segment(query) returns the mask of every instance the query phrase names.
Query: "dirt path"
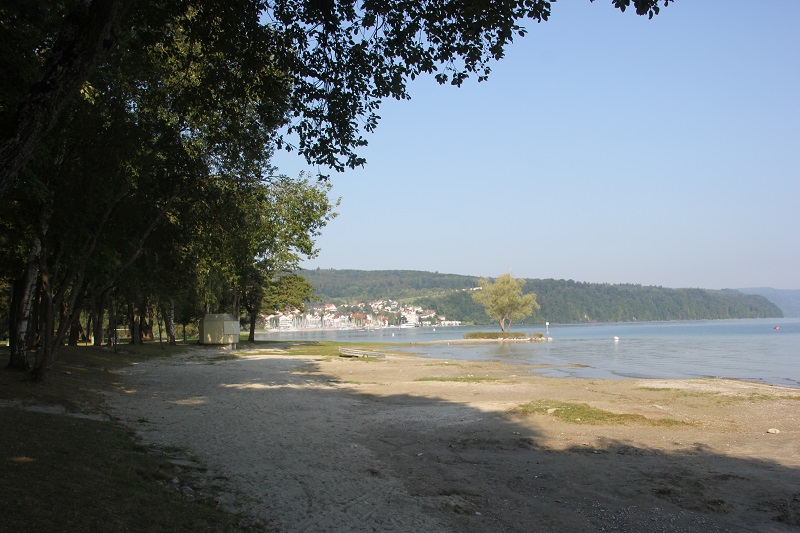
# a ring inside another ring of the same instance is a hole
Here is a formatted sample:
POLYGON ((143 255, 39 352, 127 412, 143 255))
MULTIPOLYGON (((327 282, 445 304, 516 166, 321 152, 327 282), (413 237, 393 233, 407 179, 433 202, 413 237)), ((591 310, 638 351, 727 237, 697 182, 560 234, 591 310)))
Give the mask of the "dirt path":
POLYGON ((117 415, 139 431, 145 443, 188 450, 210 469, 206 478, 223 482, 222 504, 245 514, 256 529, 278 532, 392 531, 397 532, 668 531, 800 531, 800 390, 723 380, 574 380, 541 378, 522 373, 519 367, 490 363, 449 362, 391 356, 376 362, 337 358, 289 357, 276 350, 252 351, 240 359, 219 358, 217 351, 197 350, 183 357, 138 364, 122 376, 126 391, 109 399, 117 415), (665 426, 644 424, 596 425, 558 419, 557 413, 513 414, 508 409, 533 400, 579 402, 617 413, 641 414, 651 420, 668 419, 681 423, 665 426), (485 378, 481 381, 433 381, 421 379, 485 378))

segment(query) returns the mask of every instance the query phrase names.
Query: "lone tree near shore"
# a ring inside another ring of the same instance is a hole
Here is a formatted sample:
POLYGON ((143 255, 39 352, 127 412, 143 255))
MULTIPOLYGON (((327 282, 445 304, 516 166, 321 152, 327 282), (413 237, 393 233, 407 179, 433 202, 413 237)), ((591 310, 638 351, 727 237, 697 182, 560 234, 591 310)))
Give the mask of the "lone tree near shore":
POLYGON ((532 314, 534 309, 540 308, 534 293, 522 295, 522 288, 525 283, 525 279, 514 279, 510 273, 499 276, 494 284, 489 278, 482 278, 479 283, 481 289, 473 294, 473 299, 485 307, 488 316, 499 323, 502 332, 510 331, 512 321, 524 318, 532 314))

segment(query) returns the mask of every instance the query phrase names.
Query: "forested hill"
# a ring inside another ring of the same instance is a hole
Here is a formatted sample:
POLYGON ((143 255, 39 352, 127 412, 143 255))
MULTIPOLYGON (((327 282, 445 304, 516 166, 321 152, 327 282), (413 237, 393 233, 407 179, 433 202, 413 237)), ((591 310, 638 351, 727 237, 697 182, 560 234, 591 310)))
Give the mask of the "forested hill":
POLYGON ((442 274, 423 271, 397 270, 368 271, 363 270, 315 269, 298 272, 315 287, 315 297, 327 302, 340 303, 364 302, 379 299, 407 300, 412 298, 468 288, 478 287, 479 277, 450 274, 442 274))
POLYGON ((782 311, 785 317, 790 317, 795 318, 800 317, 800 290, 796 289, 777 289, 764 287, 762 288, 741 288, 736 290, 746 294, 757 294, 763 296, 778 306, 782 311))
MULTIPOLYGON (((763 296, 746 294, 733 290, 678 289, 628 284, 604 284, 577 282, 571 280, 527 279, 523 292, 535 292, 541 309, 524 322, 537 323, 548 321, 555 323, 672 320, 686 320, 740 318, 775 318, 783 316, 781 309, 763 296)), ((390 299, 416 304, 444 315, 450 320, 460 320, 466 323, 486 323, 488 320, 482 307, 473 301, 469 290, 478 286, 479 277, 418 271, 395 270, 377 271, 319 269, 299 271, 315 288, 315 300, 339 304, 365 302, 380 299, 390 299)))

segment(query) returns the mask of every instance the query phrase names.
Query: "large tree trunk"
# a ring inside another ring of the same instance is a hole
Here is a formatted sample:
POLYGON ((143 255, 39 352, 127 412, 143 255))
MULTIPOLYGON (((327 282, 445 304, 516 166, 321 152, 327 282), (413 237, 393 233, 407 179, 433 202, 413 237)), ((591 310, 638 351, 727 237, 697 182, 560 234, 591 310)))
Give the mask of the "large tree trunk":
POLYGON ((47 233, 51 212, 50 207, 45 207, 42 211, 40 218, 40 233, 33 237, 24 275, 21 279, 14 282, 10 315, 10 353, 9 368, 21 370, 26 368, 26 355, 30 343, 32 327, 32 313, 35 296, 35 290, 43 247, 43 238, 47 233))
POLYGON ((93 336, 93 346, 103 346, 104 328, 103 329, 105 311, 104 306, 106 299, 107 292, 103 292, 99 297, 92 299, 90 314, 93 326, 92 332, 93 336))
POLYGON ((108 322, 108 342, 110 346, 112 345, 116 346, 117 341, 116 332, 117 325, 116 318, 116 312, 114 307, 112 297, 109 291, 107 298, 108 298, 107 303, 108 313, 109 317, 108 322))
POLYGON ((255 342, 255 330, 257 318, 257 313, 250 312, 250 328, 248 340, 251 342, 255 342))
POLYGON ((140 332, 142 336, 141 343, 143 343, 144 337, 151 341, 155 341, 154 332, 154 327, 153 329, 154 321, 152 307, 146 301, 141 305, 140 312, 140 332))
POLYGON ((53 351, 54 336, 52 333, 54 329, 55 316, 52 287, 47 269, 40 265, 41 275, 41 296, 40 317, 39 321, 40 333, 33 372, 35 380, 42 383, 47 381, 47 377, 49 366, 49 360, 53 351))
POLYGON ((129 329, 131 337, 130 344, 141 344, 142 342, 140 330, 140 323, 137 318, 133 304, 129 302, 128 307, 128 311, 129 329))
POLYGON ((70 326, 69 332, 68 345, 71 346, 77 346, 79 342, 81 331, 81 324, 77 321, 70 326))
POLYGON ((167 334, 167 341, 169 345, 176 345, 175 333, 174 312, 174 307, 172 303, 167 306, 161 306, 161 313, 164 318, 166 334, 167 334))
POLYGON ((35 293, 35 287, 38 271, 35 261, 33 264, 29 262, 25 275, 22 279, 14 281, 13 285, 10 315, 10 336, 9 340, 10 348, 10 357, 8 367, 15 370, 24 370, 26 366, 26 355, 29 345, 31 326, 31 315, 35 293))
POLYGON ((31 88, 24 100, 18 106, 11 126, 0 142, 0 197, 17 178, 22 169, 34 158, 36 150, 59 117, 69 100, 75 96, 113 44, 112 29, 121 19, 125 9, 133 0, 81 0, 73 3, 73 9, 65 17, 59 34, 43 72, 41 80, 31 88))
POLYGON ((240 311, 239 307, 240 303, 240 298, 238 288, 234 283, 232 290, 233 294, 232 301, 232 313, 235 318, 239 319, 240 315, 240 311))

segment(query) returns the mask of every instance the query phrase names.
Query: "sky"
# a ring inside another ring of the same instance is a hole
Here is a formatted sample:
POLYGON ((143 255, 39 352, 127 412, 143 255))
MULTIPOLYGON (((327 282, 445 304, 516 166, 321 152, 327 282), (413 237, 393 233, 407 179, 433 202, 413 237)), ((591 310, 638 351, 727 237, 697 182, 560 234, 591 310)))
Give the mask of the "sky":
MULTIPOLYGON (((332 197, 342 197, 337 216, 318 237, 319 256, 302 263, 303 268, 383 270, 404 269, 493 277, 509 272, 516 277, 714 289, 755 287, 800 288, 800 0, 677 0, 651 20, 614 9, 609 0, 554 2, 549 22, 525 24, 530 32, 507 48, 506 58, 494 64, 488 82, 469 80, 460 88, 439 85, 431 78, 419 78, 410 84, 411 101, 385 101, 377 131, 367 135, 366 167, 332 175, 332 197)), ((294 154, 281 153, 273 160, 283 174, 295 175, 302 170, 329 173, 329 169, 308 166, 294 154)))

